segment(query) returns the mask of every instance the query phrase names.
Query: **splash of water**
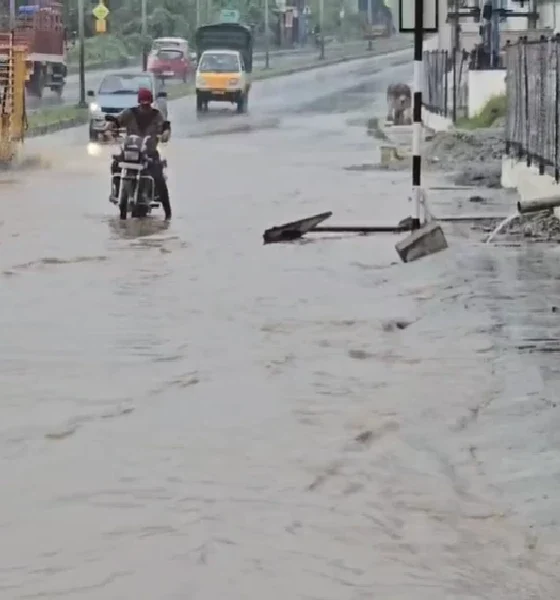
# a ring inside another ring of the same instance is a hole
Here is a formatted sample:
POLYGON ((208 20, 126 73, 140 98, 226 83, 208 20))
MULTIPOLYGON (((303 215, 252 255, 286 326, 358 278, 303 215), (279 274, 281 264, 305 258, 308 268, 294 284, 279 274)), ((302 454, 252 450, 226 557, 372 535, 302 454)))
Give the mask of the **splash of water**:
POLYGON ((100 144, 91 142, 87 144, 87 152, 89 156, 91 156, 96 157, 101 155, 103 151, 103 149, 100 144))
POLYGON ((498 225, 491 233, 488 237, 485 243, 487 244, 491 243, 495 236, 502 232, 507 226, 517 218, 521 217, 520 213, 517 212, 507 217, 502 221, 498 225))

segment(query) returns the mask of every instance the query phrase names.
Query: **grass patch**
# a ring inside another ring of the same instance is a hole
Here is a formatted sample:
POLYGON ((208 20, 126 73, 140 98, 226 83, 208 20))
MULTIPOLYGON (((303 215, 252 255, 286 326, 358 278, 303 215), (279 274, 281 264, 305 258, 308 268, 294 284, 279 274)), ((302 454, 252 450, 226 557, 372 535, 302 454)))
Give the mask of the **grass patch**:
POLYGON ((51 127, 59 124, 68 122, 77 123, 86 123, 88 118, 88 109, 80 108, 73 106, 59 106, 55 107, 51 107, 36 111, 28 115, 28 131, 36 130, 45 127, 51 127))
POLYGON ((478 114, 471 118, 465 118, 457 120, 457 127, 465 129, 476 129, 492 127, 496 120, 506 116, 507 108, 507 100, 505 94, 492 97, 488 101, 478 114))

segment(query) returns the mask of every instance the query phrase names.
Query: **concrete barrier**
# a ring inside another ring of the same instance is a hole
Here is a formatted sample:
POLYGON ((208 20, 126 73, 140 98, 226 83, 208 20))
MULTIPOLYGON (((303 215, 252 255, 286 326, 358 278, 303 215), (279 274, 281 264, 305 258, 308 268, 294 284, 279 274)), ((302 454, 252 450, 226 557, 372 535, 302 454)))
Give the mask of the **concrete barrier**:
POLYGON ((453 122, 451 118, 442 116, 431 112, 424 108, 422 110, 422 119, 424 126, 436 132, 447 131, 453 127, 453 122))

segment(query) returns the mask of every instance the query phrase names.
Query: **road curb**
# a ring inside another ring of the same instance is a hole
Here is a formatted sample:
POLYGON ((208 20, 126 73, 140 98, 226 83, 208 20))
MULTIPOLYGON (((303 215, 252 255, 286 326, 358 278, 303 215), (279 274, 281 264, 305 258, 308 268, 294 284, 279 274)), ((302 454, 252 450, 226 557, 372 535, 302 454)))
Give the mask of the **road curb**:
MULTIPOLYGON (((316 62, 296 67, 278 70, 271 69, 271 72, 265 71, 253 76, 253 81, 261 81, 315 70, 342 63, 387 55, 412 48, 412 45, 399 48, 397 48, 378 53, 371 51, 365 51, 358 54, 331 59, 326 59, 322 60, 316 59, 316 62)), ((88 121, 88 115, 69 118, 45 125, 40 125, 29 128, 26 132, 26 137, 29 138, 39 137, 60 131, 81 126, 86 125, 88 121)), ((175 98, 170 99, 171 102, 184 98, 193 94, 194 89, 190 88, 175 98)))

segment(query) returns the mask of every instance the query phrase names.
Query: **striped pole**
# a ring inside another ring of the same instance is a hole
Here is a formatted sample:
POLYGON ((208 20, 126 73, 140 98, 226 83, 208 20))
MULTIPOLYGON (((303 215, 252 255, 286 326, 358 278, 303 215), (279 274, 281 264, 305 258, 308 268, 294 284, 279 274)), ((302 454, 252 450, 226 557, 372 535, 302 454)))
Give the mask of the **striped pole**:
POLYGON ((423 66, 422 62, 423 54, 424 0, 415 0, 414 41, 414 61, 413 84, 413 121, 412 144, 412 177, 413 197, 415 201, 415 217, 413 223, 413 228, 418 229, 421 225, 421 211, 423 200, 423 192, 421 186, 421 150, 422 128, 422 108, 423 66))

